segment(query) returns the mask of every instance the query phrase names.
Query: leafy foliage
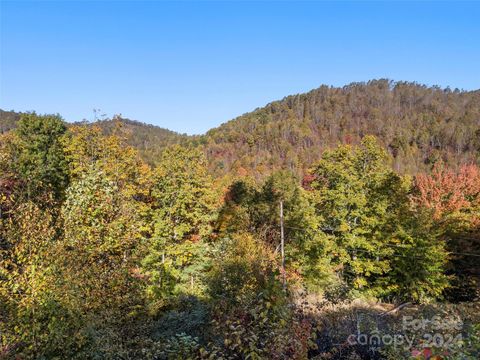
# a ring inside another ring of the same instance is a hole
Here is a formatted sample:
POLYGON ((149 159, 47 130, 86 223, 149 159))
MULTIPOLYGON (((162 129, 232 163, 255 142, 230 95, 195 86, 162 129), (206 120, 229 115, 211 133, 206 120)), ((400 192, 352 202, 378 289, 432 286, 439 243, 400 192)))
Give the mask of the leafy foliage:
POLYGON ((200 279, 208 266, 210 246, 206 240, 211 231, 211 224, 214 218, 216 205, 214 195, 212 191, 212 180, 207 172, 206 161, 203 155, 200 151, 179 146, 174 146, 164 151, 158 166, 154 171, 151 192, 151 215, 153 231, 148 247, 147 253, 142 263, 144 272, 149 278, 148 294, 155 306, 164 306, 172 297, 181 293, 201 295, 202 291, 202 285, 200 279))
POLYGON ((357 144, 367 133, 378 137, 393 158, 393 168, 403 173, 414 174, 421 171, 427 171, 434 162, 441 158, 450 166, 477 160, 479 125, 479 91, 468 92, 421 85, 415 83, 397 82, 382 79, 361 83, 355 83, 339 88, 324 86, 304 94, 292 95, 237 118, 209 131, 204 138, 212 170, 216 175, 245 169, 252 175, 260 178, 276 169, 284 169, 301 174, 320 159, 323 151, 339 144, 357 144))
POLYGON ((461 165, 457 170, 448 168, 440 162, 434 166, 431 174, 419 174, 415 180, 415 191, 412 197, 413 204, 420 209, 426 209, 432 217, 437 234, 446 242, 446 249, 454 254, 450 255, 449 272, 453 277, 453 286, 447 293, 448 297, 454 301, 473 300, 479 296, 478 285, 478 278, 479 266, 478 257, 474 254, 480 254, 479 216, 480 212, 480 193, 479 170, 477 166, 472 164, 461 165))
POLYGON ((228 245, 220 261, 212 270, 209 289, 214 303, 213 320, 213 327, 215 334, 222 334, 221 338, 216 338, 214 343, 226 358, 252 358, 256 359, 285 357, 295 359, 305 358, 308 350, 311 327, 307 322, 303 322, 300 314, 296 314, 288 305, 288 298, 282 289, 281 284, 278 278, 279 273, 274 254, 263 244, 255 240, 249 235, 236 235, 228 245))
MULTIPOLYGON (((415 307, 441 300, 473 301, 478 293, 478 255, 480 251, 480 185, 477 161, 478 135, 478 92, 463 92, 381 80, 337 89, 323 87, 303 95, 292 96, 245 115, 202 136, 188 137, 117 117, 93 124, 66 125, 58 115, 0 113, 0 125, 10 131, 0 134, 0 358, 11 359, 304 359, 316 356, 334 358, 404 357, 406 353, 385 347, 376 353, 342 344, 337 348, 323 340, 346 341, 330 334, 340 324, 342 331, 359 332, 359 326, 351 327, 353 314, 345 312, 335 321, 336 311, 325 311, 324 304, 362 298, 374 299, 380 307, 379 301, 415 303, 415 307), (281 223, 285 234, 285 260, 280 257, 281 223), (280 219, 280 202, 283 208, 283 223, 280 219)), ((474 323, 464 326, 465 346, 452 354, 460 358, 478 358, 478 326, 474 323)), ((378 332, 386 318, 385 313, 374 315, 378 332)))
POLYGON ((317 192, 314 196, 315 205, 320 221, 320 230, 331 238, 335 245, 331 249, 330 255, 336 272, 341 274, 341 278, 352 288, 378 295, 401 294, 419 301, 425 295, 438 296, 447 284, 441 272, 446 257, 441 244, 435 244, 432 233, 415 226, 415 216, 409 209, 409 186, 408 179, 403 179, 392 171, 388 164, 388 156, 373 137, 365 137, 359 147, 341 146, 335 150, 324 154, 322 159, 312 172, 316 179, 310 185, 317 192), (422 272, 415 259, 422 264, 422 272), (401 281, 399 276, 406 276, 401 281))
POLYGON ((52 264, 55 258, 55 249, 56 238, 53 217, 49 210, 41 209, 31 201, 17 206, 11 217, 2 224, 8 244, 4 243, 0 252, 0 301, 2 305, 0 328, 3 343, 9 344, 17 352, 24 355, 29 354, 34 357, 47 356, 57 356, 59 349, 63 348, 65 352, 72 350, 73 345, 70 337, 74 337, 67 324, 67 320, 75 316, 62 306, 60 299, 55 292, 54 278, 56 269, 52 264))
POLYGON ((66 128, 62 120, 59 116, 40 116, 34 113, 30 114, 24 114, 18 122, 18 126, 15 131, 16 135, 16 141, 12 143, 14 147, 12 161, 14 170, 18 176, 23 185, 24 189, 23 193, 30 199, 36 199, 41 198, 47 194, 52 194, 56 200, 60 199, 69 181, 68 176, 67 165, 61 140, 62 136, 65 134, 66 128))

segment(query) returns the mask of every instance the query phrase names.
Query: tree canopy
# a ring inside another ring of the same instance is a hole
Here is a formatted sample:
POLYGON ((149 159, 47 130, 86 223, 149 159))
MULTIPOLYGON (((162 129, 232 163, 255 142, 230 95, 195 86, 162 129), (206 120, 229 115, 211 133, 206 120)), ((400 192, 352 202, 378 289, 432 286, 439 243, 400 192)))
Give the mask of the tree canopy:
MULTIPOLYGON (((376 333, 396 317, 396 311, 407 304, 444 316, 465 306, 475 306, 479 296, 480 216, 480 181, 474 145, 478 94, 381 81, 341 88, 321 88, 305 95, 292 96, 228 123, 202 137, 188 139, 167 133, 168 141, 154 151, 133 141, 131 130, 140 125, 116 119, 108 123, 67 125, 58 115, 22 114, 14 130, 0 134, 0 359, 269 359, 344 358, 408 358, 403 349, 393 349, 385 344, 373 350, 346 343, 331 334, 340 324, 352 320, 340 333, 362 331, 358 312, 345 312, 344 306, 359 301, 371 303, 370 312, 383 305, 389 310, 375 316, 376 333), (460 123, 470 130, 460 134, 460 123)), ((478 358, 478 329, 474 320, 461 325, 462 343, 450 353, 456 358, 478 358)), ((140 138, 156 136, 142 132, 140 138)))

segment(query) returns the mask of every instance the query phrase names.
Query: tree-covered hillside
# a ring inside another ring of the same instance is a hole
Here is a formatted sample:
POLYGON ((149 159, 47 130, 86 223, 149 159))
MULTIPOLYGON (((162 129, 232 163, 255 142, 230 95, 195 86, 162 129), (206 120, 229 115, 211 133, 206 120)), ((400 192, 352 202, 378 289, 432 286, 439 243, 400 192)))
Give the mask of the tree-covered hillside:
POLYGON ((395 169, 402 172, 414 173, 428 169, 439 158, 452 165, 477 159, 477 153, 480 142, 480 91, 470 92, 433 87, 405 82, 395 82, 381 79, 362 83, 353 83, 342 88, 322 86, 305 94, 293 95, 246 114, 209 131, 206 135, 208 155, 212 162, 212 166, 217 173, 243 168, 260 175, 273 169, 284 168, 300 172, 319 159, 323 151, 340 143, 358 143, 361 138, 368 134, 377 136, 393 157, 395 169))
POLYGON ((209 171, 210 163, 201 146, 174 144, 165 148, 152 165, 142 160, 139 150, 130 145, 128 122, 115 120, 86 126, 81 124, 67 126, 59 115, 22 114, 14 129, 0 135, 0 359, 123 359, 142 360, 199 359, 260 360, 299 359, 476 359, 480 358, 480 166, 471 163, 452 168, 437 160, 430 172, 411 177, 392 169, 393 158, 375 136, 364 136, 358 144, 339 145, 324 151, 321 158, 307 171, 302 181, 290 170, 274 171, 263 179, 231 172, 216 180, 209 171), (425 329, 411 326, 419 319, 432 319, 435 336, 443 340, 425 345, 425 329), (412 338, 408 344, 392 348, 393 335, 412 338), (367 344, 360 341, 362 334, 387 340, 367 344))
POLYGON ((480 360, 480 65, 480 0, 415 1, 329 0, 169 0, 62 0, 0 0, 0 360, 480 360))
MULTIPOLYGON (((122 123, 128 144, 137 148, 144 160, 151 164, 156 163, 165 147, 174 144, 186 144, 203 147, 207 155, 211 172, 218 176, 230 173, 249 173, 260 179, 277 169, 288 169, 300 175, 319 159, 324 150, 346 143, 358 144, 364 135, 375 135, 393 158, 393 166, 396 171, 413 174, 429 170, 433 164, 440 159, 452 166, 468 162, 477 162, 480 145, 480 91, 466 91, 445 89, 406 82, 398 82, 382 79, 361 83, 353 83, 341 88, 323 86, 304 94, 292 95, 234 119, 200 136, 187 136, 155 126, 119 117, 114 120, 103 120, 95 123, 107 134, 111 134, 117 122, 122 123)), ((0 111, 0 130, 4 132, 14 127, 20 115, 13 112, 0 111)))
POLYGON ((127 143, 137 149, 144 160, 151 164, 157 162, 163 150, 168 146, 176 144, 184 144, 191 138, 184 134, 180 134, 173 131, 156 126, 128 119, 118 117, 112 120, 107 120, 99 121, 94 124, 100 127, 106 135, 110 135, 114 133, 118 127, 116 124, 120 123, 124 134, 127 139, 127 143))
MULTIPOLYGON (((190 138, 189 136, 156 126, 124 118, 118 116, 113 119, 100 120, 95 122, 79 122, 74 124, 79 125, 98 126, 105 135, 120 134, 126 138, 128 144, 136 148, 145 161, 152 164, 156 162, 165 147, 175 144, 182 144, 187 142, 190 138)), ((4 111, 0 109, 0 133, 4 133, 17 127, 17 123, 23 114, 12 111, 4 111)))
POLYGON ((4 133, 16 127, 16 123, 17 123, 21 116, 21 114, 13 111, 5 111, 0 109, 0 133, 4 133))

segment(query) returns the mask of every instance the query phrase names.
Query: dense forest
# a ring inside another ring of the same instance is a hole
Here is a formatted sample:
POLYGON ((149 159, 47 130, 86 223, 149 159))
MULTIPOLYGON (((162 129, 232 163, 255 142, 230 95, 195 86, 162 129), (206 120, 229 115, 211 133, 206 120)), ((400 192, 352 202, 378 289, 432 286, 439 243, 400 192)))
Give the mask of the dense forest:
POLYGON ((358 143, 363 136, 368 134, 375 135, 387 149, 393 158, 395 169, 403 173, 415 173, 428 170, 434 162, 440 159, 452 165, 477 160, 479 146, 480 106, 480 91, 469 92, 425 86, 414 83, 374 80, 367 83, 354 83, 341 88, 323 86, 308 93, 290 96, 244 115, 208 132, 206 136, 208 155, 215 170, 221 172, 239 168, 252 169, 260 176, 272 169, 284 168, 298 173, 302 172, 321 157, 322 151, 340 143, 358 143))
POLYGON ((0 133, 4 133, 16 127, 17 123, 20 119, 21 117, 21 113, 17 113, 13 111, 5 111, 0 109, 0 133))
MULTIPOLYGON (((220 176, 230 173, 249 173, 260 179, 275 170, 287 169, 300 176, 305 173, 312 164, 319 160, 323 151, 339 144, 357 144, 367 134, 376 136, 392 157, 394 169, 401 173, 415 174, 419 172, 428 172, 436 161, 441 160, 454 167, 467 162, 477 162, 480 145, 480 91, 462 91, 382 79, 361 83, 353 83, 342 88, 323 86, 304 94, 290 96, 232 120, 199 136, 187 136, 154 126, 118 117, 128 131, 127 143, 138 149, 142 158, 150 164, 155 163, 165 146, 175 144, 189 144, 203 147, 209 161, 209 167, 213 175, 220 176)), ((20 114, 0 110, 0 133, 13 128, 20 114)), ((114 127, 114 120, 103 120, 95 123, 108 134, 114 127)))
POLYGON ((66 123, 60 116, 0 111, 0 359, 411 359, 477 359, 480 355, 480 170, 478 163, 480 124, 480 93, 436 88, 380 80, 338 88, 322 87, 307 94, 291 96, 226 123, 204 135, 188 136, 118 117, 93 123, 66 123))
MULTIPOLYGON (((90 126, 93 124, 102 130, 103 134, 110 135, 118 130, 118 125, 121 124, 122 131, 122 136, 126 138, 129 145, 135 147, 146 162, 153 164, 159 157, 164 148, 170 145, 190 142, 192 137, 155 126, 124 118, 120 116, 116 116, 112 119, 100 119, 93 122, 84 121, 72 123, 75 125, 85 125, 90 126)), ((22 115, 23 114, 12 111, 5 111, 0 109, 0 133, 4 133, 15 128, 22 115)), ((71 126, 72 124, 65 123, 66 126, 71 126)))

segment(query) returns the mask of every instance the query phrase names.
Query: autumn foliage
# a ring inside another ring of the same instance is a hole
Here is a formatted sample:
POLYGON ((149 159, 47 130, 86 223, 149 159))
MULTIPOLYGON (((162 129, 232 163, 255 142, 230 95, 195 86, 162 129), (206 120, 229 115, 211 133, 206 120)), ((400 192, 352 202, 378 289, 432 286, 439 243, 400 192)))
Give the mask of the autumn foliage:
POLYGON ((431 174, 420 174, 415 177, 415 188, 416 192, 412 199, 415 205, 433 210, 433 217, 437 220, 447 215, 460 211, 469 211, 480 206, 480 170, 478 166, 474 164, 463 165, 457 170, 449 168, 442 162, 437 162, 433 168, 431 174))
MULTIPOLYGON (((22 118, 17 129, 0 137, 0 359, 280 359, 335 358, 326 353, 328 346, 319 339, 322 317, 313 311, 307 313, 308 297, 334 304, 360 298, 395 303, 407 301, 418 304, 444 300, 454 280, 463 281, 459 274, 478 272, 476 261, 452 257, 459 251, 476 252, 480 232, 475 222, 479 215, 480 171, 474 163, 452 169, 438 162, 431 172, 412 178, 394 171, 392 156, 373 135, 348 139, 348 143, 324 151, 315 165, 299 177, 293 163, 271 173, 249 174, 250 168, 239 161, 226 176, 219 176, 201 145, 173 145, 163 149, 154 166, 145 162, 128 142, 128 132, 119 121, 105 134, 100 127, 87 125, 66 126, 59 116, 29 114, 22 118), (281 233, 285 240, 282 258, 281 233)), ((282 158, 288 164, 289 153, 280 148, 282 158)), ((247 138, 248 147, 255 147, 255 138, 247 138)), ((258 163, 257 170, 269 168, 258 163)))

